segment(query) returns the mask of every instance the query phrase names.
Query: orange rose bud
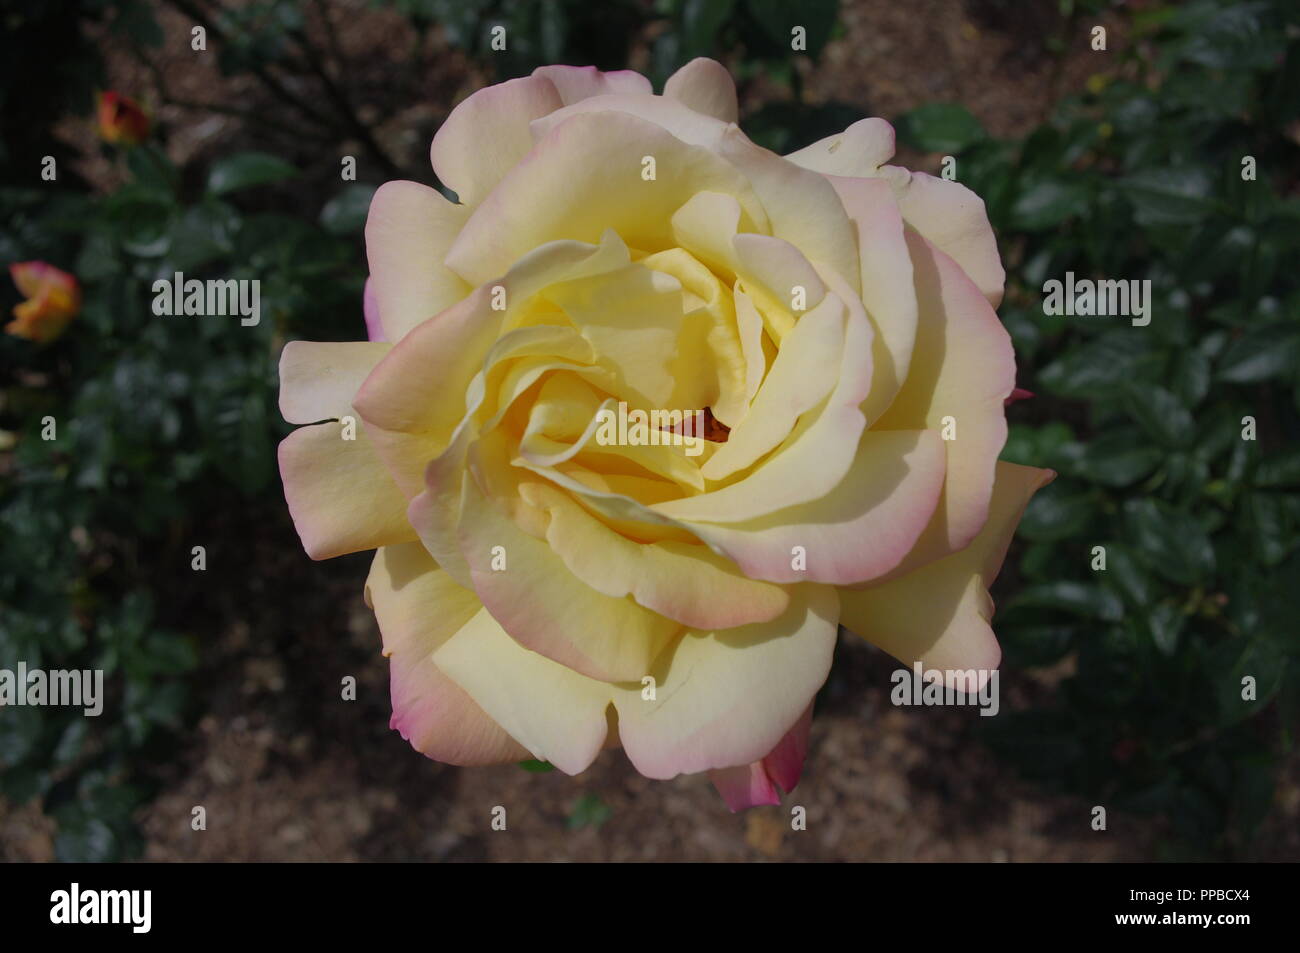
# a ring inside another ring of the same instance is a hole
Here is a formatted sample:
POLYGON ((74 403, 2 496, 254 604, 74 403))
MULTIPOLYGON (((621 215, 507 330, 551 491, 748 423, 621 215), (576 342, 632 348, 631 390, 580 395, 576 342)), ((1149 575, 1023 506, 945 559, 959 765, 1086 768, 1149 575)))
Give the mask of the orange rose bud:
POLYGON ((98 93, 97 121, 100 135, 107 143, 130 146, 138 145, 147 139, 151 124, 149 116, 135 100, 114 91, 98 93))
POLYGON ((14 336, 40 343, 48 343, 60 335, 81 307, 81 289, 73 276, 45 262, 33 261, 10 264, 10 272, 15 284, 26 299, 13 308, 14 320, 5 325, 5 331, 14 336))

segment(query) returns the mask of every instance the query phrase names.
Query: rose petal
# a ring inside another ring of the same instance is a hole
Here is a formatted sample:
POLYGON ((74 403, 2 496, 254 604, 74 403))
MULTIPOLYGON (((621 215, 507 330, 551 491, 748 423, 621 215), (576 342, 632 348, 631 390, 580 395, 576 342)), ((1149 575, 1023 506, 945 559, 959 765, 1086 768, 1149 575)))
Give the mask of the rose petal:
POLYGON ((843 625, 909 666, 920 660, 925 668, 953 671, 976 670, 983 679, 999 663, 1001 652, 989 623, 994 608, 987 589, 999 571, 1017 523, 1032 494, 1055 477, 1052 471, 999 462, 988 519, 984 527, 967 548, 901 577, 861 590, 840 590, 843 625))
POLYGON ((664 88, 664 97, 675 99, 694 110, 728 123, 738 122, 739 111, 735 85, 727 69, 714 60, 702 57, 690 61, 675 72, 667 81, 664 88))
POLYGON ((780 795, 761 760, 745 765, 709 770, 709 778, 731 812, 735 813, 755 806, 780 804, 780 795))
POLYGON ((766 756, 801 717, 828 674, 836 637, 838 612, 834 588, 810 585, 792 589, 789 609, 774 621, 706 633, 690 631, 648 671, 655 680, 655 699, 643 698, 642 685, 614 686, 620 737, 629 759, 642 775, 663 780, 684 773, 747 765, 766 756))
POLYGON ((391 725, 420 752, 435 760, 456 765, 486 765, 523 760, 530 755, 433 663, 432 654, 482 609, 475 594, 456 585, 417 542, 381 547, 376 553, 365 587, 367 602, 373 609, 383 636, 384 655, 390 659, 392 714, 391 725))
POLYGON ((788 607, 789 595, 781 587, 749 579, 738 572, 733 564, 700 545, 677 542, 638 543, 614 532, 561 492, 539 485, 526 493, 551 515, 546 540, 575 576, 608 597, 631 596, 638 604, 689 627, 700 629, 727 628, 774 619, 788 607))
POLYGON ((343 439, 343 426, 335 421, 299 428, 281 442, 278 453, 280 470, 290 514, 308 556, 317 560, 413 540, 417 537, 406 518, 407 501, 373 450, 359 421, 356 422, 355 439, 343 439))
POLYGON ((829 176, 858 177, 874 176, 879 168, 893 156, 895 151, 895 130, 886 120, 872 117, 855 122, 844 131, 825 138, 786 156, 788 160, 805 168, 817 171, 829 176))
POLYGON ((611 685, 588 678, 518 644, 484 608, 433 652, 433 662, 454 681, 502 728, 538 759, 549 761, 570 776, 587 769, 604 744, 609 730, 606 713, 610 700, 611 685))
POLYGON ((501 182, 471 216, 447 255, 447 264, 473 285, 491 281, 533 248, 557 238, 596 243, 611 228, 634 248, 666 247, 671 240, 671 214, 698 191, 713 191, 733 195, 754 221, 765 222, 764 214, 744 176, 715 153, 687 144, 652 123, 624 112, 577 113, 555 126, 501 182), (643 179, 644 157, 656 160, 656 178, 643 179))
POLYGON ((807 754, 813 710, 811 703, 796 724, 787 733, 782 740, 763 760, 762 764, 773 781, 778 784, 785 793, 791 792, 798 784, 807 754))
POLYGON ((309 424, 353 414, 352 403, 361 385, 377 363, 392 349, 390 344, 378 342, 323 342, 289 341, 282 350, 279 367, 280 390, 279 405, 281 414, 288 423, 309 424))
POLYGON ((592 66, 580 67, 560 65, 548 65, 535 69, 532 76, 546 79, 553 84, 565 106, 590 97, 613 94, 648 96, 652 94, 651 84, 643 75, 631 70, 623 70, 603 72, 592 66))
POLYGON ((845 585, 875 579, 895 569, 908 555, 935 512, 944 479, 944 443, 935 431, 922 431, 871 431, 863 434, 852 466, 836 486, 820 497, 746 521, 731 523, 687 522, 697 536, 732 559, 748 577, 776 582, 809 581, 845 585))
POLYGON ((995 237, 982 199, 962 183, 886 165, 879 173, 892 185, 904 219, 934 245, 954 260, 982 292, 993 307, 997 307, 1002 299, 1005 277, 995 237))
POLYGON ((395 343, 416 326, 463 299, 470 291, 469 286, 443 264, 447 251, 469 215, 468 207, 451 204, 435 189, 410 181, 391 181, 380 186, 371 201, 365 231, 371 288, 385 340, 395 343))
MULTIPOLYGON (((871 391, 861 408, 869 423, 877 419, 894 399, 907 375, 915 343, 918 307, 913 280, 913 266, 900 210, 887 183, 871 179, 847 179, 835 177, 828 179, 840 197, 857 233, 862 286, 861 301, 877 333, 873 343, 873 377, 871 391)), ((853 297, 835 286, 832 278, 831 285, 843 299, 852 303, 853 297)))
POLYGON ((953 260, 914 232, 908 232, 919 308, 917 337, 908 376, 893 403, 872 429, 932 429, 942 432, 950 418, 954 426, 953 439, 947 440, 947 476, 942 500, 934 520, 897 573, 905 572, 967 546, 984 523, 992 490, 995 464, 1006 438, 1005 399, 1014 388, 1015 362, 1010 338, 985 298, 953 260))
POLYGON ((371 279, 368 277, 365 283, 363 291, 363 312, 368 341, 381 342, 386 340, 379 312, 377 299, 374 292, 371 279))
POLYGON ((462 553, 470 569, 475 591, 504 630, 523 646, 590 677, 604 681, 639 680, 649 669, 653 660, 680 630, 681 625, 645 609, 630 598, 612 598, 599 592, 575 577, 546 543, 523 532, 484 495, 473 478, 464 480, 459 535, 462 553))
POLYGON ((471 207, 479 204, 489 193, 524 157, 533 145, 528 123, 562 107, 565 102, 550 79, 535 75, 514 79, 478 90, 455 107, 435 134, 430 150, 432 166, 441 181, 455 191, 461 204, 471 207))

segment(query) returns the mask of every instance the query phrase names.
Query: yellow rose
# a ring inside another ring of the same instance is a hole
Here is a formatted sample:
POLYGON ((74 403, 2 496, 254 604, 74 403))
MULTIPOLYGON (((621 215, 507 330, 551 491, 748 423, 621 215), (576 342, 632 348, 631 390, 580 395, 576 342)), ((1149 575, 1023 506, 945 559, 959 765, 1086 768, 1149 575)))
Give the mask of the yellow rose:
POLYGON ((708 770, 731 807, 773 802, 799 779, 814 695, 827 677, 839 623, 910 665, 985 676, 1000 660, 987 592, 1025 503, 1051 472, 998 463, 1015 369, 1010 339, 995 315, 1004 276, 982 202, 964 186, 883 164, 893 155, 893 129, 874 118, 784 158, 753 145, 738 128, 735 87, 720 64, 700 58, 674 74, 659 97, 638 74, 556 66, 475 93, 453 111, 432 142, 433 168, 460 203, 416 182, 389 182, 375 194, 367 225, 369 343, 289 343, 281 361, 281 412, 300 427, 279 448, 287 501, 307 552, 313 559, 378 548, 366 587, 390 659, 394 726, 426 756, 461 765, 541 758, 574 775, 605 747, 620 746, 640 773, 655 779, 708 770))

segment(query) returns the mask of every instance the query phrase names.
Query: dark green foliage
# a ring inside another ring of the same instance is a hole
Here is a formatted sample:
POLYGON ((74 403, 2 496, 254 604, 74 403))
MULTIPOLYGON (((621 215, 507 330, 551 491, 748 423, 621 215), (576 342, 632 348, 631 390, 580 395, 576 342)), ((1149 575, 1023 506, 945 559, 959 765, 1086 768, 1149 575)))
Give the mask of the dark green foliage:
POLYGON ((959 107, 925 106, 899 123, 916 146, 956 155, 958 178, 985 198, 1008 264, 1008 295, 1001 312, 1017 346, 1022 384, 1039 397, 1013 408, 1005 459, 1057 469, 1061 476, 1032 503, 1021 526, 1020 586, 1004 597, 997 623, 1009 667, 1075 662, 1052 705, 988 720, 987 740, 1029 773, 1097 803, 1159 813, 1172 828, 1171 856, 1204 856, 1242 848, 1269 807, 1277 756, 1293 743, 1300 672, 1300 499, 1296 445, 1300 435, 1300 205, 1293 197, 1300 156, 1286 129, 1297 108, 1297 10, 1293 4, 1196 2, 1159 9, 1134 19, 1126 49, 1113 34, 1105 78, 1090 85, 1090 94, 1061 103, 1048 123, 1017 144, 984 139, 959 107), (1092 278, 1150 279, 1155 300, 1149 327, 1133 327, 1125 317, 1047 317, 1042 308, 1043 282, 1069 272, 1092 278), (1257 180, 1242 181, 1245 156, 1255 158, 1257 180), (1256 700, 1242 700, 1244 676, 1256 680, 1256 700), (1105 547, 1106 570, 1092 569, 1096 546, 1105 547), (1257 440, 1242 439, 1246 416, 1254 419, 1257 440))
MULTIPOLYGON (((42 349, 6 335, 0 337, 4 400, 0 428, 17 433, 12 465, 0 479, 0 668, 103 669, 104 713, 89 719, 77 708, 5 708, 0 720, 0 794, 19 802, 37 798, 60 825, 55 848, 61 859, 110 860, 135 855, 141 845, 131 816, 149 794, 175 735, 192 715, 191 679, 199 662, 198 619, 192 631, 161 627, 156 620, 155 592, 184 607, 186 590, 202 588, 206 575, 191 568, 191 545, 206 545, 209 560, 236 542, 193 537, 196 516, 224 507, 236 512, 255 497, 279 495, 274 458, 276 442, 288 429, 275 410, 277 344, 297 327, 320 337, 355 337, 359 326, 362 259, 355 241, 355 195, 347 189, 322 212, 336 237, 307 220, 241 211, 240 196, 295 172, 273 156, 234 155, 214 165, 203 193, 182 200, 172 188, 179 177, 160 154, 140 148, 126 160, 133 180, 106 198, 35 188, 0 189, 0 251, 5 261, 43 259, 78 275, 84 290, 84 310, 60 340, 42 349), (260 323, 244 327, 237 316, 157 316, 152 309, 151 281, 179 271, 189 278, 258 278, 262 283, 260 323), (45 417, 54 418, 57 440, 40 438, 45 417)), ((6 313, 18 296, 6 279, 2 305, 6 313)))

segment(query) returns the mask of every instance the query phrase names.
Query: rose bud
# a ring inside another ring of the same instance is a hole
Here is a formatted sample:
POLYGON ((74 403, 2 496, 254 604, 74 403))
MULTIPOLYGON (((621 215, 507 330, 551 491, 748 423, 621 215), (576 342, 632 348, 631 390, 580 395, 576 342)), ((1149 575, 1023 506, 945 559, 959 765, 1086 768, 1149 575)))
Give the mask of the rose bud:
POLYGON ((5 331, 11 335, 40 343, 48 343, 60 335, 81 307, 81 289, 73 276, 45 262, 31 261, 11 264, 10 272, 15 284, 26 299, 13 308, 14 320, 5 325, 5 331))
POLYGON ((135 100, 113 91, 99 93, 97 111, 98 128, 101 138, 110 144, 130 146, 138 145, 147 139, 151 126, 150 117, 135 100))

